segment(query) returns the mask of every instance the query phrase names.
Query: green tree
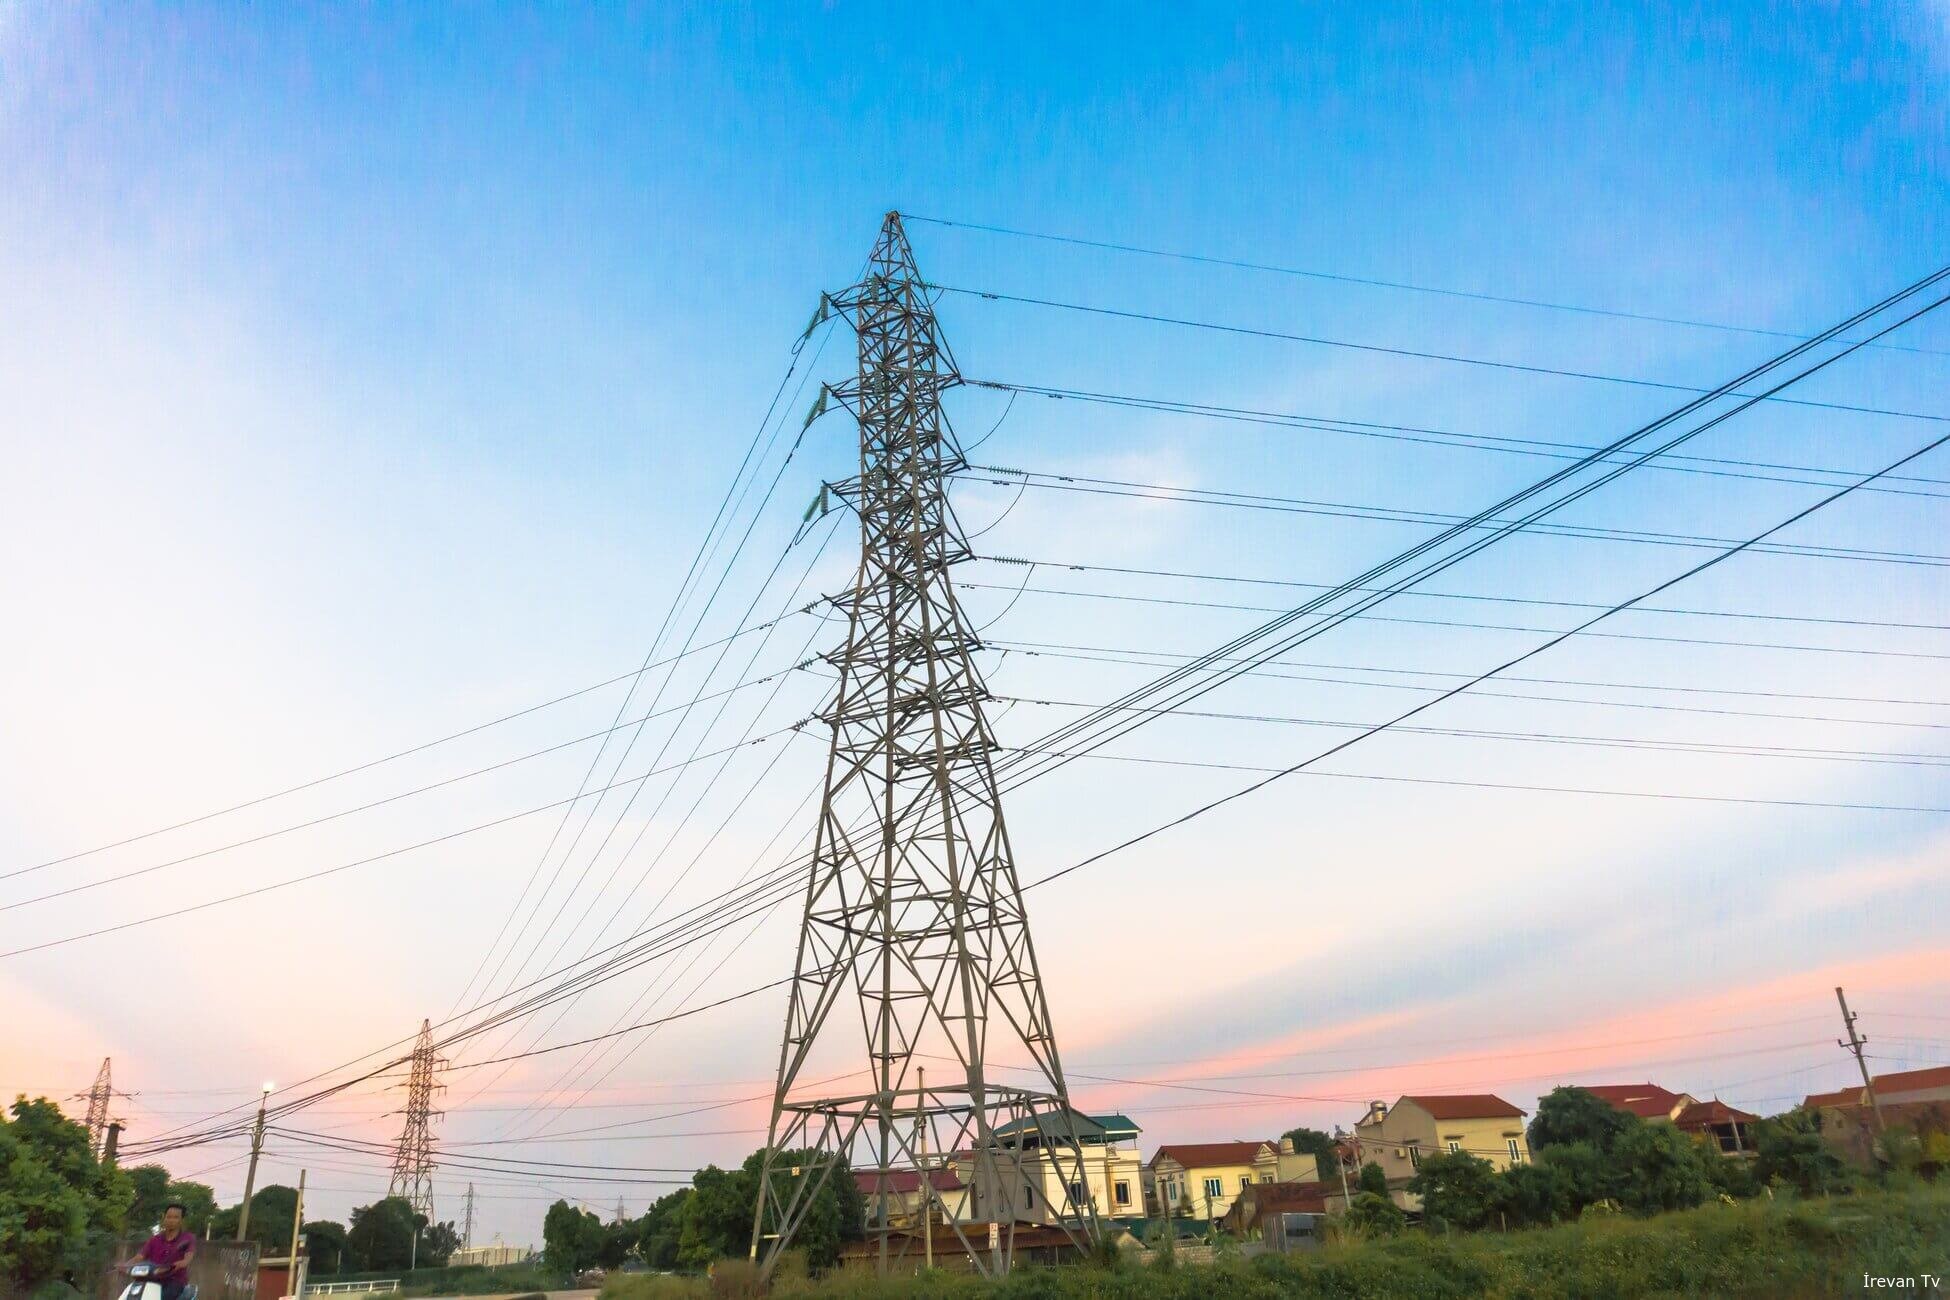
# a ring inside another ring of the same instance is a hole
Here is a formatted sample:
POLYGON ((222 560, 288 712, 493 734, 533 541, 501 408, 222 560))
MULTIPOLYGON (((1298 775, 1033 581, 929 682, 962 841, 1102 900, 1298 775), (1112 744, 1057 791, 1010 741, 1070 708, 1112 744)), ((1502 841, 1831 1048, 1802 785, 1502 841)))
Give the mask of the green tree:
MULTIPOLYGON (((825 1179, 796 1235, 793 1247, 805 1252, 807 1263, 814 1268, 827 1268, 837 1263, 842 1242, 863 1237, 866 1208, 865 1198, 847 1167, 838 1167, 825 1179)), ((811 1149, 781 1152, 774 1164, 773 1204, 783 1204, 793 1195, 795 1179, 812 1177, 830 1157, 811 1149)), ((742 1254, 748 1249, 755 1203, 746 1210, 734 1236, 732 1254, 742 1254)), ((752 1197, 756 1194, 765 1154, 763 1147, 747 1158, 741 1171, 749 1177, 752 1197)))
POLYGON ((388 1197, 367 1206, 355 1208, 350 1212, 346 1246, 350 1271, 385 1271, 410 1267, 418 1218, 405 1198, 388 1197))
POLYGON ((544 1221, 544 1262, 550 1269, 571 1277, 595 1264, 602 1248, 605 1234, 600 1220, 590 1212, 576 1209, 563 1200, 557 1200, 547 1210, 544 1221))
POLYGON ((1759 1120, 1752 1128, 1756 1152, 1755 1175, 1762 1183, 1790 1186, 1810 1196, 1843 1190, 1847 1185, 1846 1172, 1840 1160, 1822 1138, 1818 1111, 1796 1110, 1777 1117, 1759 1120))
POLYGON ((1641 1125, 1641 1121, 1630 1113, 1619 1110, 1583 1088, 1564 1086, 1555 1089, 1539 1101, 1537 1112, 1528 1129, 1528 1144, 1532 1152, 1540 1154, 1548 1148, 1575 1143, 1587 1143, 1601 1152, 1609 1152, 1614 1141, 1622 1134, 1641 1125))
POLYGON ((417 1267, 442 1267, 446 1265, 454 1252, 461 1247, 461 1236, 452 1222, 427 1223, 420 1220, 420 1238, 417 1256, 417 1267))
POLYGON ((1370 1161, 1361 1167, 1358 1177, 1358 1186, 1361 1191, 1378 1195, 1385 1199, 1390 1195, 1386 1173, 1378 1163, 1370 1161))
POLYGON ((348 1246, 347 1229, 336 1221, 307 1221, 302 1228, 309 1260, 308 1271, 311 1275, 326 1275, 344 1272, 348 1246))
POLYGON ((89 1209, 83 1191, 71 1185, 30 1146, 14 1135, 13 1126, 0 1116, 0 1292, 15 1291, 23 1294, 81 1264, 79 1248, 86 1242, 89 1209))
POLYGON ((603 1226, 603 1236, 596 1262, 604 1270, 612 1270, 622 1265, 636 1247, 641 1235, 641 1221, 624 1220, 603 1226))
POLYGON ((649 1268, 667 1270, 677 1267, 678 1242, 681 1235, 685 1203, 692 1194, 692 1188, 685 1187, 667 1194, 656 1201, 637 1222, 639 1230, 637 1245, 638 1254, 649 1268))
POLYGON ((1639 1124, 1618 1135, 1610 1154, 1621 1175, 1620 1200, 1626 1208, 1642 1215, 1700 1205, 1711 1193, 1712 1188, 1698 1143, 1668 1123, 1639 1124))
POLYGON ((1363 1190, 1354 1196, 1345 1216, 1345 1224, 1356 1235, 1368 1239, 1398 1235, 1406 1225, 1406 1214, 1386 1196, 1363 1190))
POLYGON ((1608 1154, 1586 1141, 1549 1146, 1538 1155, 1537 1164, 1552 1171, 1561 1181, 1567 1215, 1575 1215, 1590 1205, 1619 1198, 1620 1172, 1608 1154))
MULTIPOLYGON (((133 1189, 133 1199, 126 1216, 126 1226, 134 1233, 149 1233, 159 1224, 164 1208, 169 1202, 170 1174, 164 1166, 153 1164, 144 1164, 125 1170, 133 1189)), ((186 1222, 186 1226, 194 1226, 193 1222, 186 1222)))
MULTIPOLYGON (((252 1196, 247 1238, 259 1244, 261 1255, 289 1255, 293 1220, 297 1205, 297 1192, 294 1187, 278 1184, 270 1184, 256 1190, 252 1196)), ((241 1206, 228 1208, 216 1216, 218 1226, 225 1236, 234 1236, 241 1206)))
POLYGON ((728 1172, 712 1165, 693 1175, 694 1193, 685 1203, 678 1247, 678 1262, 681 1267, 702 1268, 719 1258, 733 1256, 748 1246, 755 1207, 756 1178, 742 1169, 728 1172))
POLYGON ((29 1100, 23 1096, 12 1103, 10 1120, 0 1119, 0 1210, 0 1282, 10 1276, 23 1288, 55 1277, 91 1270, 109 1259, 135 1196, 135 1183, 125 1171, 98 1163, 84 1126, 66 1118, 56 1104, 44 1098, 29 1100))
POLYGON ((1555 1164, 1546 1162, 1514 1165, 1498 1175, 1492 1206, 1501 1217, 1500 1221, 1512 1226, 1549 1225, 1574 1214, 1572 1191, 1567 1178, 1555 1164))
POLYGON ((1445 1152, 1423 1157, 1418 1171, 1408 1184, 1408 1189, 1422 1197, 1424 1219, 1432 1223, 1465 1230, 1479 1229, 1488 1221, 1496 1192, 1496 1174, 1489 1162, 1466 1152, 1445 1152))

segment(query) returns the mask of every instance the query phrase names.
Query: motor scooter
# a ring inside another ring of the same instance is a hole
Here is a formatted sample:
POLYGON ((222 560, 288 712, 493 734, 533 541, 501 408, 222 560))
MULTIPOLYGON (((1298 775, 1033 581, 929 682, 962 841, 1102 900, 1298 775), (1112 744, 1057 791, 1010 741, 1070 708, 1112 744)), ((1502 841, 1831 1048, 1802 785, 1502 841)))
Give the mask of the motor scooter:
MULTIPOLYGON (((163 1293, 162 1282, 154 1264, 147 1261, 141 1261, 127 1267, 129 1281, 118 1300, 162 1300, 163 1293)), ((192 1283, 183 1288, 179 1300, 196 1300, 196 1286, 192 1283)))

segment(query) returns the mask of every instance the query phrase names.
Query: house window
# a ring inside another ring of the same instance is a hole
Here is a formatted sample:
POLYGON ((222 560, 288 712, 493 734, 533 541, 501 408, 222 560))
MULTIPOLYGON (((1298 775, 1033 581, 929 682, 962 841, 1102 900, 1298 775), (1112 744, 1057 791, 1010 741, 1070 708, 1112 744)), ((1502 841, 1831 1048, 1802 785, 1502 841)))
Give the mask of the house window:
POLYGON ((1072 1206, 1080 1209, 1085 1203, 1085 1194, 1084 1185, 1080 1182, 1070 1182, 1069 1187, 1072 1206))
POLYGON ((1242 1175, 1239 1180, 1242 1191, 1249 1187, 1252 1181, 1250 1176, 1242 1175))
POLYGON ((1408 1149, 1408 1155, 1412 1168, 1419 1170, 1420 1162, 1419 1145, 1411 1145, 1408 1149))
POLYGON ((1520 1163, 1522 1159, 1518 1139, 1510 1137, 1507 1141, 1509 1160, 1512 1165, 1520 1163))
POLYGON ((1179 1189, 1176 1181, 1167 1181, 1165 1184, 1165 1190, 1168 1201, 1175 1203, 1179 1200, 1179 1189))
POLYGON ((1274 1181, 1272 1173, 1263 1173, 1259 1176, 1262 1183, 1269 1184, 1274 1181))
POLYGON ((1220 1198, 1223 1194, 1222 1180, 1216 1176, 1204 1179, 1204 1192, 1208 1202, 1220 1198))
POLYGON ((1452 1139, 1447 1142, 1448 1151, 1453 1154, 1460 1153, 1462 1149, 1460 1141, 1452 1139))
POLYGON ((1117 1205, 1126 1206, 1130 1205, 1130 1189, 1127 1181, 1117 1181, 1114 1185, 1114 1200, 1117 1205))

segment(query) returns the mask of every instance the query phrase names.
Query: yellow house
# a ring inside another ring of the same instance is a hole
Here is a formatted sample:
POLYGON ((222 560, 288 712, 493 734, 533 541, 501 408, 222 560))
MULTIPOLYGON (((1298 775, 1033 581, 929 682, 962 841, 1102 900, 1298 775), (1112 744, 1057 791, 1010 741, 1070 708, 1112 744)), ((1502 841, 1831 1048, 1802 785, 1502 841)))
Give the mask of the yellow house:
POLYGON ((1164 1214, 1213 1220, 1223 1217, 1240 1191, 1257 1180, 1256 1160, 1267 1143, 1256 1141, 1233 1141, 1216 1143, 1166 1145, 1159 1148, 1149 1164, 1159 1205, 1164 1214))
POLYGON ((1355 1126, 1358 1163, 1377 1163, 1392 1183, 1412 1178, 1424 1157, 1439 1152, 1465 1152, 1487 1160, 1499 1170, 1530 1161, 1523 1123, 1524 1112, 1509 1102, 1490 1094, 1402 1096, 1392 1107, 1378 1101, 1371 1103, 1367 1116, 1355 1126))
POLYGON ((1322 1177, 1316 1157, 1312 1154, 1296 1152, 1291 1138, 1284 1137, 1260 1144, 1254 1159, 1254 1181, 1260 1183, 1289 1183, 1318 1181, 1322 1177))

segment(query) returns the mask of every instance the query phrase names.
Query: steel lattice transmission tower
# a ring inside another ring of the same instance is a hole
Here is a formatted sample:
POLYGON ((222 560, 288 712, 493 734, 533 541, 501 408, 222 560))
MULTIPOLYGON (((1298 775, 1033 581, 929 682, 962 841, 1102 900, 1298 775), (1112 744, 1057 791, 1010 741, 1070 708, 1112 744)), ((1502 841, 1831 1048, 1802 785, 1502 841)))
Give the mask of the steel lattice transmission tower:
POLYGON ((435 1054, 430 1022, 425 1020, 410 1059, 411 1065, 405 1088, 408 1100, 403 1111, 404 1123, 394 1159, 388 1195, 406 1198, 416 1212, 432 1221, 432 1187, 433 1159, 432 1120, 440 1113, 432 1107, 433 1095, 445 1087, 434 1079, 444 1060, 435 1054))
POLYGON ((111 1081, 111 1058, 105 1058, 92 1087, 87 1094, 87 1106, 85 1123, 91 1150, 100 1155, 110 1119, 109 1112, 114 1092, 111 1081))
MULTIPOLYGON (((858 376, 829 391, 859 421, 860 476, 836 487, 860 514, 862 545, 844 650, 828 656, 840 675, 828 722, 832 735, 755 1220, 752 1253, 767 1272, 795 1235, 827 1178, 923 1169, 930 1221, 940 1218, 980 1272, 1007 1271, 1021 1219, 1055 1224, 1079 1248, 1097 1233, 1087 1180, 995 782, 985 684, 971 657, 979 645, 955 599, 949 567, 971 555, 945 495, 945 478, 966 465, 942 411, 941 394, 960 381, 897 213, 887 215, 863 281, 824 302, 857 332, 858 376), (955 1152, 971 1153, 979 1223, 958 1223, 933 1190, 933 1171, 955 1152), (850 1066, 872 1082, 845 1095, 819 1095, 801 1077, 850 1066), (993 1136, 1011 1122, 1033 1124, 1042 1134, 1040 1150, 1027 1154, 993 1136), (1010 1082, 994 1082, 991 1062, 1011 1067, 1010 1082), (914 1076, 917 1059, 928 1069, 925 1090, 914 1076)), ((894 1226, 884 1190, 870 1194, 869 1215, 882 1269, 897 1255, 921 1254, 916 1232, 894 1226)))

